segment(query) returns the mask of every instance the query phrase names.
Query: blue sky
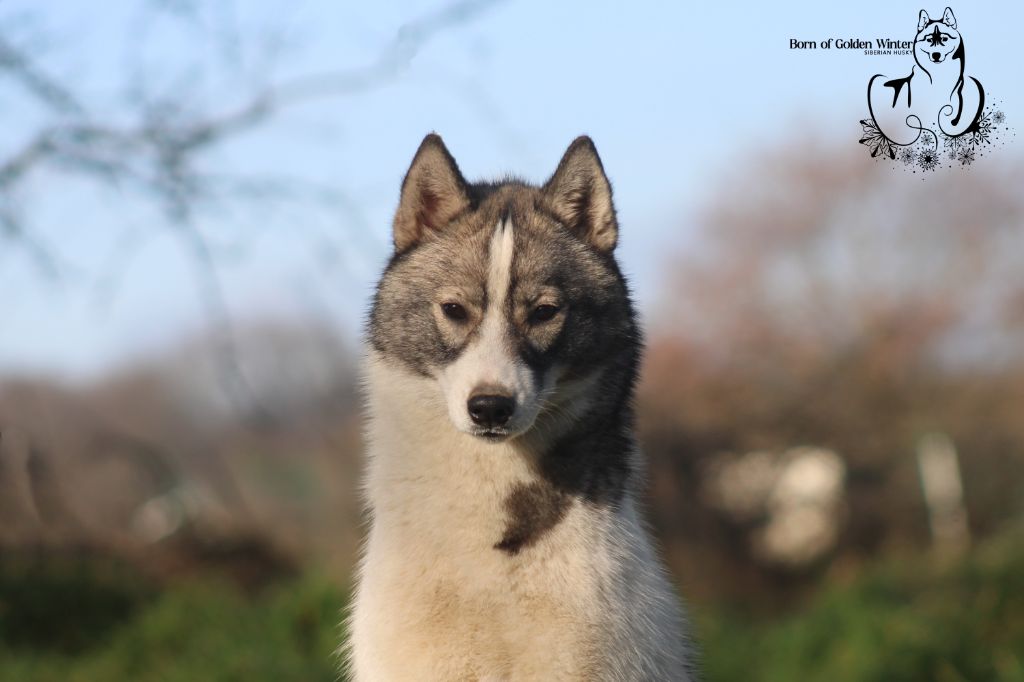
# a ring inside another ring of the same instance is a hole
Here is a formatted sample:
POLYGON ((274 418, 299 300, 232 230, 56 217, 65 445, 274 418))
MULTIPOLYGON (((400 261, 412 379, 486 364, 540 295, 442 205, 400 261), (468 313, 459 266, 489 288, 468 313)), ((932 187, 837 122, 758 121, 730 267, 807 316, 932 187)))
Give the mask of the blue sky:
MULTIPOLYGON (((621 258, 643 308, 653 302, 670 253, 686 248, 693 214, 725 169, 777 139, 792 140, 794 154, 813 153, 816 143, 857 144, 867 79, 877 71, 900 76, 909 71, 910 57, 867 56, 856 50, 790 51, 788 41, 914 36, 919 2, 778 3, 741 8, 732 3, 503 2, 429 42, 399 79, 365 95, 317 100, 286 111, 270 124, 231 142, 211 155, 208 167, 224 174, 288 176, 340 192, 358 208, 358 214, 290 205, 205 214, 197 224, 216 244, 245 244, 244 253, 220 265, 227 299, 234 317, 329 318, 354 339, 376 274, 387 256, 388 229, 401 176, 424 133, 438 131, 470 179, 513 173, 538 182, 550 174, 567 144, 580 132, 593 136, 613 183, 622 227, 621 258), (338 259, 325 258, 324 242, 333 243, 338 259)), ((41 371, 84 379, 168 345, 207 323, 191 265, 152 207, 128 195, 101 191, 63 175, 45 172, 34 179, 18 199, 31 208, 32 225, 67 259, 65 276, 54 283, 41 278, 18 248, 0 240, 0 291, 7 293, 0 331, 0 372, 41 371), (110 298, 97 293, 120 249, 131 255, 110 298)), ((285 4, 215 3, 188 27, 139 10, 139 2, 94 3, 5 3, 0 19, 28 15, 55 38, 39 55, 39 62, 115 113, 126 67, 144 71, 169 89, 188 82, 191 101, 215 109, 231 107, 246 84, 370 62, 403 23, 440 7, 438 2, 339 3, 323 0, 285 4), (238 26, 238 52, 225 56, 210 37, 226 26, 238 26), (261 61, 257 37, 270 30, 282 48, 278 58, 261 61)), ((1022 2, 964 4, 953 8, 966 41, 968 71, 978 76, 1014 123, 1024 107, 1015 38, 1024 17, 1022 2)), ((9 100, 0 110, 0 154, 6 154, 41 115, 30 106, 9 100)), ((1020 136, 1001 153, 1020 155, 1020 136)), ((924 7, 937 18, 945 5, 924 7)))

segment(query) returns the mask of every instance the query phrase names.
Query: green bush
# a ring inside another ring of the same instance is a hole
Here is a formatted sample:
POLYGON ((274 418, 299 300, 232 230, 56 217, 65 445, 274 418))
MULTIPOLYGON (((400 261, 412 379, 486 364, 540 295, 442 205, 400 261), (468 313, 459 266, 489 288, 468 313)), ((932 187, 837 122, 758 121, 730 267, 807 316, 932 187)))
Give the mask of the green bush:
POLYGON ((708 680, 714 681, 751 680, 778 682, 797 680, 842 680, 856 682, 934 681, 941 682, 988 680, 1003 682, 1024 682, 1024 538, 1018 536, 999 540, 974 552, 968 559, 940 567, 925 557, 889 561, 846 585, 826 587, 804 611, 779 621, 763 622, 732 610, 700 611, 698 619, 708 680))
POLYGON ((75 654, 91 647, 128 619, 152 597, 153 590, 132 571, 122 564, 104 559, 73 559, 30 557, 10 557, 0 562, 0 648, 59 654, 75 654))
MULTIPOLYGON (((249 595, 230 584, 207 578, 159 590, 113 563, 83 561, 34 564, 0 562, 0 679, 33 682, 108 682, 124 680, 144 682, 337 680, 338 662, 335 651, 343 635, 338 624, 347 595, 335 582, 315 574, 249 595)), ((805 607, 781 619, 758 618, 735 608, 696 605, 697 632, 708 682, 774 682, 807 681, 895 682, 906 680, 1024 682, 1024 536, 1014 535, 989 543, 961 561, 940 566, 925 556, 889 560, 855 578, 825 586, 805 607)))
MULTIPOLYGON (((30 682, 107 682, 123 680, 146 682, 244 681, 271 680, 333 681, 337 678, 338 662, 335 652, 342 635, 339 623, 345 595, 338 586, 315 575, 302 580, 270 588, 256 595, 246 595, 233 585, 212 580, 183 584, 149 597, 126 580, 124 593, 111 589, 103 593, 115 604, 131 603, 135 608, 119 610, 126 617, 114 628, 94 628, 74 610, 83 602, 70 600, 62 610, 56 602, 45 608, 35 607, 35 613, 48 613, 57 632, 85 626, 71 638, 76 644, 72 649, 50 646, 43 637, 0 639, 0 679, 30 682)), ((10 598, 17 593, 6 589, 0 593, 0 633, 17 632, 25 611, 14 612, 10 606, 25 607, 24 599, 10 598)), ((37 592, 48 576, 29 578, 37 592)), ((53 580, 58 593, 63 591, 60 580, 53 580)), ((83 575, 92 571, 83 566, 83 575)))

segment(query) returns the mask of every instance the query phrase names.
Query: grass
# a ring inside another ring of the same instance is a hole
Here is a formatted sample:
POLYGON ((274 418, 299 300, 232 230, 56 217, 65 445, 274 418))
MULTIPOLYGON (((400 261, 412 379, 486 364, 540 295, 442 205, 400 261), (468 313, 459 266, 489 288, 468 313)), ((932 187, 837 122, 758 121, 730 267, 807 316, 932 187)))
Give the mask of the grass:
POLYGON ((733 610, 702 611, 698 618, 705 651, 704 665, 710 680, 761 680, 765 682, 800 680, 844 680, 863 682, 919 681, 952 682, 968 681, 1024 682, 1024 536, 1003 537, 975 551, 969 558, 951 565, 938 566, 927 556, 889 561, 847 584, 827 586, 804 611, 779 621, 759 622, 733 610))
MULTIPOLYGON (((122 566, 105 561, 33 562, 0 560, 0 679, 33 682, 185 681, 336 680, 339 614, 346 599, 345 591, 324 576, 312 575, 249 594, 211 578, 159 590, 122 566)), ((968 559, 939 568, 926 556, 888 561, 843 584, 826 585, 803 610, 781 619, 762 620, 735 608, 694 608, 706 676, 711 682, 816 680, 868 682, 911 680, 1024 682, 1024 537, 1017 535, 998 539, 974 551, 968 559)))
POLYGON ((30 682, 106 682, 124 680, 143 682, 245 681, 272 680, 332 681, 338 678, 335 651, 342 635, 338 623, 346 594, 335 584, 317 575, 267 589, 255 595, 246 595, 235 586, 212 579, 184 584, 159 592, 122 568, 103 564, 98 568, 90 562, 83 565, 33 565, 31 572, 4 567, 0 583, 0 679, 30 682))

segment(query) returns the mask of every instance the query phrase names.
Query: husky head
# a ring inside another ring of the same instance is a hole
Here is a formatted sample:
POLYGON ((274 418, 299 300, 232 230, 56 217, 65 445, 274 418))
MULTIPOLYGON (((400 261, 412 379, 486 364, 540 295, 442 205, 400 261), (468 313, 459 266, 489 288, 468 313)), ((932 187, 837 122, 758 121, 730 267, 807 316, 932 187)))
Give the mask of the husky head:
POLYGON ((370 345, 385 362, 395 363, 433 382, 453 428, 494 442, 528 433, 544 420, 571 419, 586 408, 582 387, 611 373, 630 374, 621 384, 631 384, 638 342, 626 286, 613 257, 618 230, 611 189, 591 139, 581 136, 570 145, 553 176, 540 188, 516 180, 474 184, 465 181, 439 135, 425 137, 404 180, 393 227, 395 251, 377 289, 368 329, 370 345))
POLYGON ((926 11, 922 9, 919 15, 918 31, 915 40, 915 60, 922 64, 929 63, 936 64, 944 62, 949 55, 959 56, 958 52, 962 47, 962 40, 957 28, 956 20, 951 9, 947 6, 940 20, 932 20, 926 11))

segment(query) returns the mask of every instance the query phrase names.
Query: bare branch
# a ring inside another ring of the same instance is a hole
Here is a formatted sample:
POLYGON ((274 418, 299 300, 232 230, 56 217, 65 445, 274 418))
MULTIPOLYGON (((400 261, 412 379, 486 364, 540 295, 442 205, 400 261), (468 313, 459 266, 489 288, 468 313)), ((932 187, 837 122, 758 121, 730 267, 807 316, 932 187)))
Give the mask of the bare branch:
POLYGON ((356 94, 392 81, 404 72, 415 55, 432 39, 443 30, 468 22, 493 6, 499 4, 503 0, 461 0, 419 20, 407 24, 401 27, 392 41, 372 64, 359 68, 307 76, 279 85, 268 92, 266 100, 272 103, 289 103, 317 97, 356 94))
POLYGON ((51 149, 50 131, 44 130, 36 135, 20 150, 11 155, 0 167, 0 190, 11 186, 20 180, 40 160, 50 153, 51 149))
POLYGON ((79 114, 83 110, 69 89, 44 73, 33 62, 28 56, 0 35, 0 71, 6 71, 30 93, 55 111, 66 114, 79 114))
MULTIPOLYGON (((0 195, 21 181, 34 166, 47 161, 56 161, 108 182, 129 179, 136 180, 162 196, 166 206, 188 200, 197 189, 193 180, 197 153, 231 138, 262 123, 283 109, 311 99, 352 94, 383 86, 403 73, 416 53, 439 32, 470 20, 502 0, 461 0, 421 19, 403 26, 390 44, 371 64, 358 68, 302 77, 267 88, 233 110, 219 115, 179 120, 160 110, 143 112, 142 120, 134 126, 118 127, 101 125, 87 119, 74 120, 39 132, 25 147, 0 164, 0 195)), ((26 61, 17 61, 17 52, 8 55, 23 73, 30 68, 26 61)), ((57 95, 57 100, 70 106, 71 99, 57 95)), ((0 60, 3 56, 4 43, 0 43, 0 60)))
MULTIPOLYGON (((47 278, 56 279, 63 273, 53 252, 34 237, 11 207, 17 192, 36 170, 56 168, 72 173, 75 177, 129 190, 161 208, 167 227, 178 238, 194 268, 198 290, 211 323, 224 334, 219 354, 224 387, 229 396, 254 408, 237 360, 229 308, 225 298, 213 246, 196 222, 199 210, 216 205, 216 199, 304 201, 339 212, 354 226, 366 225, 356 201, 342 191, 301 182, 259 182, 213 178, 201 168, 207 152, 267 123, 283 111, 316 99, 349 96, 379 88, 400 78, 423 47, 443 32, 475 18, 502 0, 458 0, 403 26, 370 64, 307 75, 256 89, 234 106, 215 112, 200 107, 194 112, 183 105, 184 97, 164 97, 155 102, 143 97, 130 104, 129 114, 110 121, 93 118, 67 87, 50 77, 0 32, 0 68, 61 117, 37 127, 22 146, 0 160, 0 234, 20 243, 47 278)), ((164 10, 189 13, 192 6, 175 1, 158 5, 164 10)), ((117 275, 101 276, 100 287, 107 295, 116 283, 117 275)), ((136 239, 115 248, 114 255, 129 253, 136 239)), ((345 257, 344 249, 330 248, 331 258, 345 257)), ((361 238, 370 239, 369 229, 352 230, 361 238)), ((321 249, 326 244, 320 234, 313 236, 321 249)))
POLYGON ((18 243, 23 247, 28 254, 40 273, 49 281, 56 281, 60 279, 63 270, 57 257, 52 250, 31 234, 24 226, 20 219, 6 206, 0 204, 0 231, 7 240, 18 243))

